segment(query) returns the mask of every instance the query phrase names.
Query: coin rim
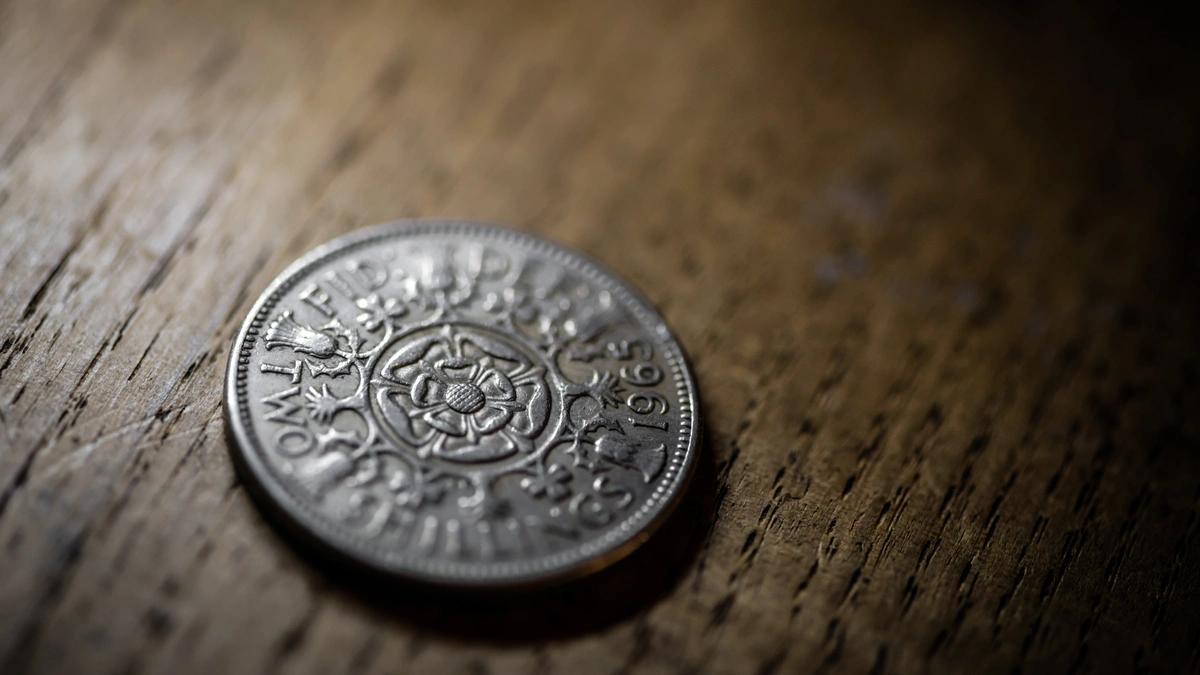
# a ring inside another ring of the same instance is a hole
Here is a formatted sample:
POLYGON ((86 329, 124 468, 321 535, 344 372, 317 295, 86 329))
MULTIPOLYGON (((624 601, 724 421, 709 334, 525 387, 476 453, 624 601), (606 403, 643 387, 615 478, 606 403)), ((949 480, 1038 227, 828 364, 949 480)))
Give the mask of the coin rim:
POLYGON ((451 219, 404 219, 367 227, 331 240, 306 253, 277 275, 254 303, 233 342, 227 366, 224 405, 227 429, 233 442, 227 444, 235 466, 247 482, 256 501, 270 513, 282 518, 284 525, 342 559, 389 576, 441 586, 512 588, 560 582, 592 573, 627 556, 653 534, 678 506, 695 470, 702 426, 694 377, 682 345, 652 304, 635 288, 589 256, 535 236, 493 224, 451 219), (688 426, 685 449, 682 428, 667 467, 677 464, 671 483, 655 487, 636 512, 600 537, 550 556, 538 556, 537 562, 560 556, 564 560, 536 566, 521 560, 499 563, 460 563, 472 570, 470 574, 444 569, 461 565, 434 560, 427 569, 407 556, 376 548, 363 538, 338 530, 312 503, 299 500, 259 455, 264 452, 249 422, 248 401, 242 401, 250 356, 246 341, 260 332, 268 311, 312 268, 346 252, 384 239, 443 234, 511 242, 551 255, 570 268, 622 295, 641 325, 663 347, 680 397, 680 424, 688 426), (593 552, 579 552, 590 543, 598 544, 593 552))

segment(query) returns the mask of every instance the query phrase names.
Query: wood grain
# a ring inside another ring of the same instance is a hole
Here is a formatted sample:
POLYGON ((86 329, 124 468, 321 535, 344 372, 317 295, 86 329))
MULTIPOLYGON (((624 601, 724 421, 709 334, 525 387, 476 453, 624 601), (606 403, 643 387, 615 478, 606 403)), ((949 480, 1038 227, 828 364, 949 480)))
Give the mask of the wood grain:
POLYGON ((318 2, 1 0, 0 14, 0 673, 835 672, 1200 671, 1200 458, 1196 204, 1198 102, 1194 56, 1161 17, 1070 8, 816 5, 790 3, 318 2), (638 286, 661 308, 695 362, 707 421, 704 466, 685 507, 643 552, 599 578, 549 594, 485 599, 382 588, 327 568, 282 542, 249 501, 230 468, 219 413, 224 360, 237 324, 271 278, 307 248, 364 224, 411 216, 453 216, 505 222, 591 253, 638 286))

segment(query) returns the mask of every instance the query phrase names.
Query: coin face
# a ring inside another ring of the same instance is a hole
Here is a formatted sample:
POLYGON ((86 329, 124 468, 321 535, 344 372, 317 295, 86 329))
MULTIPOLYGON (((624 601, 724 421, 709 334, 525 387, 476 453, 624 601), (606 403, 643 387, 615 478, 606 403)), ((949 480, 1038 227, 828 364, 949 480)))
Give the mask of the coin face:
POLYGON ((379 226, 333 241, 304 257, 277 278, 255 305, 234 343, 227 379, 226 407, 235 461, 258 500, 300 533, 344 557, 388 574, 453 586, 513 586, 564 579, 602 566, 628 552, 648 535, 679 498, 697 453, 697 400, 693 381, 681 349, 658 314, 634 291, 589 260, 541 239, 490 226, 450 221, 412 221, 379 226))

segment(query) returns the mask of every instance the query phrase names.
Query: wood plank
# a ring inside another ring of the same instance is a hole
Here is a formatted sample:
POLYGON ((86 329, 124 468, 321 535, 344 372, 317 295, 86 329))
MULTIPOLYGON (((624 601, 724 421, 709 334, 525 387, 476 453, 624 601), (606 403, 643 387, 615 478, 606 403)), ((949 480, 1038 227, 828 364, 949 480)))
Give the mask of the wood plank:
POLYGON ((195 673, 464 672, 679 672, 1195 670, 1200 667, 1200 516, 1195 235, 1196 59, 1159 16, 1092 13, 1066 5, 1034 10, 700 2, 618 3, 191 2, 0 2, 0 598, 0 672, 195 673), (587 583, 501 602, 363 587, 285 545, 252 506, 229 466, 219 407, 225 355, 240 319, 271 278, 305 249, 364 224, 410 216, 454 216, 503 222, 584 250, 635 283, 659 306, 693 357, 706 417, 705 466, 681 514, 633 560, 587 583))

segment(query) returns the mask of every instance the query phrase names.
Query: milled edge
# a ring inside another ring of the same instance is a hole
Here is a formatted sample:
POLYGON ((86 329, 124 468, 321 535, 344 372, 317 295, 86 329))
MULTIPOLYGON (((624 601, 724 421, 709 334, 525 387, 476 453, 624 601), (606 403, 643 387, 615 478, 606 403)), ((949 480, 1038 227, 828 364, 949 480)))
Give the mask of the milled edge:
POLYGON ((229 451, 273 509, 293 527, 310 536, 332 552, 375 570, 411 580, 451 586, 518 586, 561 581, 594 571, 627 555, 650 536, 680 502, 695 466, 700 430, 696 385, 678 340, 651 304, 633 287, 592 258, 535 236, 494 225, 468 221, 419 219, 395 221, 366 228, 330 241, 302 256, 276 277, 254 304, 235 339, 226 376, 225 406, 227 425, 234 439, 229 451), (637 510, 601 536, 570 549, 532 560, 485 563, 433 562, 387 548, 334 526, 318 508, 296 494, 259 455, 265 452, 254 431, 245 394, 248 364, 262 326, 283 295, 312 271, 332 259, 386 240, 430 235, 465 236, 510 243, 553 258, 618 296, 644 328, 658 341, 675 381, 680 404, 678 441, 664 475, 637 510))

